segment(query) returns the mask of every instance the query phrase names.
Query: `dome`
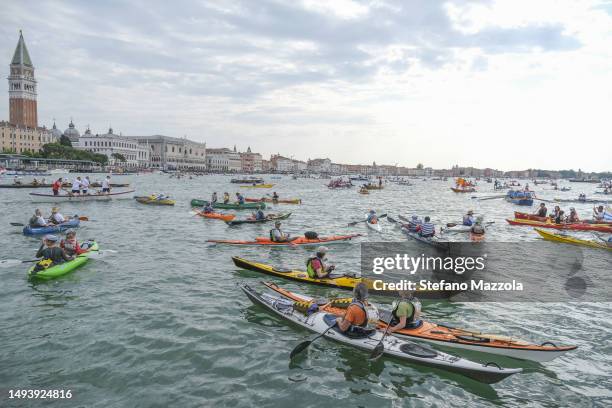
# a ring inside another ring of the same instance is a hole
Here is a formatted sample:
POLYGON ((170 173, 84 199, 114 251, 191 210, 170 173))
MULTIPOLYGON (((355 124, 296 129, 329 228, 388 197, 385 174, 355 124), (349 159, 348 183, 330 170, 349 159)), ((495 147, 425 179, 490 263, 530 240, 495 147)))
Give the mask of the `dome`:
POLYGON ((80 132, 76 129, 74 124, 71 119, 71 121, 68 128, 64 132, 64 136, 67 136, 70 140, 72 142, 77 142, 80 136, 80 132))
POLYGON ((57 127, 55 122, 54 120, 53 126, 51 130, 51 134, 53 139, 58 140, 61 138, 62 134, 62 133, 57 127))

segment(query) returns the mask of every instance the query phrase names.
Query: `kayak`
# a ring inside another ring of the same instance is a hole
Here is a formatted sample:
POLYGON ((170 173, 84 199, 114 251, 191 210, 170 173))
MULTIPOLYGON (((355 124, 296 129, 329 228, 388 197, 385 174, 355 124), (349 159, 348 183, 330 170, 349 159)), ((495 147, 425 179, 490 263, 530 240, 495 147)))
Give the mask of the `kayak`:
POLYGON ((460 193, 467 193, 476 192, 476 189, 474 188, 457 188, 451 187, 451 189, 453 192, 460 193))
POLYGON ((252 185, 241 185, 240 188, 271 188, 276 184, 254 184, 252 185))
POLYGON ((382 232, 382 227, 380 223, 379 222, 373 223, 367 222, 366 220, 366 224, 368 228, 373 230, 377 232, 382 232))
POLYGON ((77 194, 73 195, 67 194, 62 194, 58 195, 38 193, 29 193, 33 202, 73 202, 96 201, 109 201, 113 199, 124 198, 128 198, 127 194, 132 194, 135 190, 130 190, 121 192, 113 193, 87 194, 77 194))
POLYGON ((196 214, 205 218, 214 219, 219 219, 225 221, 230 221, 234 219, 235 215, 231 214, 215 213, 205 213, 201 211, 196 214))
POLYGON ((590 198, 582 199, 577 198, 575 199, 570 199, 556 198, 553 200, 557 202, 578 203, 612 203, 612 200, 598 199, 588 199, 590 198))
POLYGON ((553 233, 536 228, 535 227, 535 231, 545 240, 564 243, 585 246, 595 248, 603 249, 612 250, 612 246, 609 246, 602 242, 581 239, 565 235, 553 233))
POLYGON ((324 244, 343 243, 352 240, 353 238, 360 237, 362 234, 354 234, 350 235, 322 237, 315 239, 309 239, 302 236, 295 239, 289 242, 275 242, 266 237, 257 237, 255 241, 233 240, 208 240, 209 243, 222 244, 241 246, 267 246, 284 247, 307 246, 314 246, 324 244))
POLYGON ((231 178, 230 183, 241 184, 259 184, 264 182, 264 180, 260 178, 253 178, 251 179, 232 179, 231 178))
POLYGON ((531 220, 517 219, 511 220, 506 218, 506 220, 510 225, 529 226, 533 227, 550 228, 564 230, 590 231, 594 231, 612 233, 612 225, 602 224, 575 223, 573 224, 558 224, 547 222, 543 222, 531 220))
POLYGON ((287 204, 301 204, 302 199, 281 199, 275 200, 271 198, 263 198, 259 199, 251 198, 245 198, 246 203, 247 202, 262 202, 271 203, 278 204, 276 203, 287 204))
MULTIPOLYGON (((250 203, 238 204, 237 202, 229 203, 217 202, 213 204, 213 208, 224 209, 234 209, 238 210, 243 209, 249 209, 251 210, 260 208, 264 210, 266 206, 265 203, 257 202, 259 203, 250 203)), ((209 202, 204 200, 196 199, 191 199, 191 207, 202 207, 206 206, 209 202)))
POLYGON ((449 242, 440 241, 436 236, 430 237, 423 237, 417 232, 410 231, 408 228, 402 226, 400 229, 407 236, 415 240, 431 246, 438 249, 449 250, 449 242))
MULTIPOLYGON (((542 217, 532 214, 523 213, 519 212, 515 212, 514 214, 516 219, 525 219, 543 222, 548 222, 546 221, 552 220, 548 217, 542 217)), ((593 224, 612 225, 612 221, 598 220, 584 220, 581 222, 588 224, 593 224)))
POLYGON ((27 275, 29 279, 36 279, 49 280, 69 273, 87 263, 92 252, 98 251, 99 245, 93 240, 90 247, 90 251, 77 256, 74 260, 62 263, 34 273, 34 269, 36 265, 33 266, 28 270, 27 275))
POLYGON ((384 348, 384 354, 393 357, 412 363, 440 369, 460 374, 484 383, 490 384, 498 382, 511 375, 522 372, 522 368, 503 368, 496 364, 483 364, 434 350, 394 336, 385 336, 383 330, 372 330, 372 333, 364 337, 348 336, 340 332, 337 328, 335 315, 321 311, 306 316, 293 308, 296 302, 277 296, 266 294, 259 294, 247 285, 242 285, 241 289, 254 304, 261 306, 278 317, 298 325, 310 331, 321 334, 325 337, 343 344, 371 352, 382 341, 384 348))
POLYGON ((134 196, 135 200, 139 202, 139 203, 153 205, 167 205, 171 206, 175 205, 176 201, 175 200, 167 199, 156 199, 155 196, 134 196))
POLYGON ((260 220, 254 219, 247 219, 235 220, 225 221, 228 225, 232 226, 244 224, 248 224, 265 223, 278 220, 282 220, 286 219, 290 217, 291 213, 287 213, 283 214, 269 214, 265 218, 260 220))
MULTIPOLYGON (((395 332, 394 335, 410 338, 411 340, 424 341, 443 346, 463 349, 485 353, 510 357, 523 360, 529 360, 539 362, 545 362, 550 361, 568 351, 574 350, 578 347, 573 345, 565 346, 558 346, 550 342, 545 342, 540 345, 511 337, 482 333, 484 332, 462 329, 423 320, 416 328, 405 328, 395 332)), ((285 297, 296 302, 305 302, 308 306, 315 302, 320 305, 323 301, 307 296, 291 292, 280 287, 274 283, 264 282, 267 287, 285 297)), ((343 316, 348 305, 353 300, 350 298, 330 300, 325 299, 325 306, 321 310, 338 316, 343 316)), ((379 328, 385 329, 392 314, 388 311, 381 313, 382 317, 379 323, 379 328)))
POLYGON ((51 225, 44 227, 35 227, 25 226, 22 231, 24 235, 34 235, 55 233, 59 233, 71 228, 78 228, 80 223, 79 218, 73 218, 63 223, 56 225, 51 225))
MULTIPOLYGON (((370 290, 374 291, 372 280, 359 277, 353 274, 337 275, 332 278, 314 279, 309 277, 306 271, 278 269, 270 265, 247 260, 239 257, 233 256, 232 260, 237 267, 251 271, 262 273, 280 278, 327 287, 352 291, 358 283, 363 282, 367 285, 370 290)), ((417 290, 418 298, 433 300, 447 299, 462 292, 457 290, 417 290)), ((373 295, 397 297, 397 291, 393 290, 386 291, 376 290, 373 295)))

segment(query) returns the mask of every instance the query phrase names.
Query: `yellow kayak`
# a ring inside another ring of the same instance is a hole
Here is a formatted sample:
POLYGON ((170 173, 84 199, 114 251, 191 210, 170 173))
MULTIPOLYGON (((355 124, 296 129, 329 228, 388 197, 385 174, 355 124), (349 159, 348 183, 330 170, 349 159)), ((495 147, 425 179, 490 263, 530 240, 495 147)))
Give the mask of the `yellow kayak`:
POLYGON ((273 184, 255 184, 253 185, 242 185, 239 187, 244 188, 271 188, 275 185, 273 184))
POLYGON ((135 199, 140 203, 152 205, 168 205, 172 206, 175 205, 176 200, 166 199, 159 200, 154 196, 136 196, 135 199))
POLYGON ((600 242, 588 240, 585 240, 565 235, 553 233, 536 228, 535 227, 535 231, 545 240, 564 243, 585 246, 595 248, 603 249, 612 250, 612 246, 607 246, 604 242, 600 242))

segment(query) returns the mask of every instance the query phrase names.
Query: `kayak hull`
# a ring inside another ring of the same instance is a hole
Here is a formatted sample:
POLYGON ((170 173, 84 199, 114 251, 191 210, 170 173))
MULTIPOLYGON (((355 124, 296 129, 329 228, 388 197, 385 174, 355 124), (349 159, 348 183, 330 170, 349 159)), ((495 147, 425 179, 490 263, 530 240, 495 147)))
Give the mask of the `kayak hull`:
POLYGON ((310 246, 315 246, 325 244, 343 243, 351 240, 354 238, 361 236, 361 234, 352 234, 352 235, 321 237, 317 239, 308 239, 304 237, 299 237, 295 240, 290 242, 275 242, 263 237, 259 237, 254 241, 228 240, 208 240, 207 242, 218 244, 222 244, 240 246, 260 246, 283 247, 310 246))
POLYGON ((258 184, 254 185, 241 185, 240 188, 270 188, 274 187, 275 184, 258 184))
POLYGON ((401 231, 407 236, 415 240, 423 243, 438 249, 445 250, 449 250, 449 243, 441 241, 434 237, 424 237, 420 235, 416 232, 411 231, 407 228, 402 226, 401 231))
POLYGON ((277 204, 301 204, 303 200, 299 199, 284 199, 274 200, 271 198, 264 198, 260 199, 250 198, 245 198, 246 203, 247 202, 261 202, 277 204))
POLYGON ((137 196, 135 197, 134 197, 136 201, 140 203, 149 205, 170 206, 174 206, 176 202, 175 200, 166 199, 160 200, 155 199, 147 196, 137 196))
POLYGON ((73 218, 66 222, 58 225, 49 226, 45 227, 35 227, 25 226, 22 231, 24 235, 36 235, 56 233, 62 232, 66 230, 72 228, 76 228, 80 226, 80 222, 78 218, 73 218))
MULTIPOLYGON (((461 349, 531 361, 542 362, 550 361, 569 351, 574 350, 578 346, 557 346, 552 343, 546 342, 543 346, 505 336, 491 335, 437 324, 423 320, 421 325, 414 329, 402 329, 394 333, 395 335, 417 341, 422 341, 441 346, 461 349)), ((282 288, 275 284, 263 282, 268 288, 285 297, 294 301, 313 302, 314 298, 291 292, 282 288)), ((343 316, 347 309, 326 305, 323 310, 338 316, 343 316)), ((380 319, 379 329, 385 329, 388 323, 380 319)), ((352 298, 346 298, 346 303, 350 302, 352 298)))
POLYGON ((66 194, 59 195, 36 193, 29 193, 33 202, 76 202, 99 201, 110 201, 114 199, 129 198, 127 195, 133 193, 135 190, 121 192, 104 194, 105 193, 97 194, 75 195, 64 195, 66 194))
POLYGON ((217 219, 225 221, 230 221, 234 219, 235 215, 231 214, 215 213, 210 213, 198 212, 198 215, 205 218, 213 219, 217 219))
POLYGON ((366 221, 366 224, 369 229, 379 233, 382 232, 382 227, 380 223, 379 222, 375 223, 370 223, 366 221))
POLYGON ((469 193, 476 192, 476 189, 472 188, 456 188, 452 187, 450 188, 453 192, 458 193, 469 193))
MULTIPOLYGON (((227 203, 217 202, 213 204, 213 208, 220 209, 248 210, 255 210, 260 208, 265 210, 266 204, 264 203, 246 203, 242 204, 234 203, 227 203)), ((209 202, 204 200, 196 199, 191 199, 191 207, 202 207, 206 206, 209 202)))
POLYGON ((492 384, 500 381, 513 374, 519 373, 523 370, 519 368, 508 369, 493 365, 479 363, 416 345, 415 343, 390 336, 384 336, 383 331, 377 330, 367 337, 363 338, 351 338, 335 330, 327 330, 335 324, 335 316, 322 312, 316 312, 308 316, 302 315, 294 310, 292 306, 293 302, 275 296, 258 294, 246 284, 240 288, 254 304, 261 306, 278 317, 293 323, 315 333, 322 334, 327 338, 349 346, 355 347, 367 351, 372 351, 382 341, 384 348, 384 354, 393 357, 412 363, 440 369, 460 374, 485 383, 492 384))
MULTIPOLYGON (((341 276, 334 278, 313 279, 308 276, 307 272, 296 270, 278 269, 270 265, 251 261, 235 256, 232 259, 235 265, 242 269, 262 273, 279 278, 326 287, 348 290, 352 291, 357 284, 363 282, 367 285, 369 289, 373 290, 373 281, 354 276, 341 276)), ((447 299, 462 292, 451 290, 442 290, 438 291, 430 290, 417 290, 418 298, 433 300, 447 299)), ((384 291, 378 290, 374 293, 377 295, 397 297, 397 291, 384 291)))
POLYGON ((549 241, 569 244, 589 247, 594 248, 612 250, 612 246, 608 246, 604 243, 596 242, 598 241, 585 240, 574 237, 567 236, 553 233, 536 228, 535 227, 535 231, 544 239, 549 241))
POLYGON ((510 225, 521 226, 548 228, 563 230, 590 231, 596 231, 601 232, 612 233, 612 226, 608 225, 596 224, 579 223, 573 224, 559 224, 535 221, 534 220, 516 219, 513 220, 507 219, 506 220, 510 225))
POLYGON ((281 214, 277 215, 269 216, 262 220, 249 219, 235 220, 227 221, 227 224, 231 226, 246 224, 258 224, 270 222, 278 220, 282 220, 286 219, 290 217, 291 213, 287 213, 285 214, 281 214))
POLYGON ((77 256, 74 260, 63 263, 38 272, 34 274, 35 265, 30 268, 27 273, 28 279, 37 280, 50 280, 67 274, 77 269, 87 263, 92 252, 98 251, 100 246, 94 241, 89 252, 77 256))

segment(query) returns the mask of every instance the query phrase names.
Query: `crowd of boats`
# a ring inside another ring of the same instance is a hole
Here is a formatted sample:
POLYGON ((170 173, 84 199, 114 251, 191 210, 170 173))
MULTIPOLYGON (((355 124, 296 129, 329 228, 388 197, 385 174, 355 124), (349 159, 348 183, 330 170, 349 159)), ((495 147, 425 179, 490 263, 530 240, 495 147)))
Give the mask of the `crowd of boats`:
MULTIPOLYGON (((208 239, 210 245, 222 245, 268 247, 294 247, 301 246, 315 248, 313 254, 304 259, 305 270, 289 270, 235 256, 231 260, 240 268, 295 282, 352 291, 352 295, 345 298, 316 299, 303 294, 291 292, 275 283, 265 282, 266 293, 259 291, 249 285, 241 285, 242 290, 250 300, 281 319, 286 320, 324 337, 370 352, 371 360, 385 355, 459 374, 486 383, 495 383, 520 372, 522 368, 506 368, 494 361, 494 356, 503 356, 523 360, 546 362, 575 349, 576 345, 559 345, 547 339, 539 344, 507 336, 453 327, 423 318, 421 299, 431 301, 448 300, 459 293, 452 290, 427 290, 388 292, 373 291, 373 281, 350 271, 339 271, 327 262, 328 245, 352 243, 364 234, 359 233, 319 236, 315 231, 305 231, 297 237, 285 232, 282 222, 290 217, 293 212, 281 211, 266 213, 267 205, 301 205, 301 198, 281 197, 276 191, 259 197, 246 197, 239 191, 232 195, 226 191, 220 197, 213 191, 209 199, 195 198, 189 202, 193 216, 225 222, 228 226, 268 223, 274 224, 267 236, 254 237, 250 240, 208 239), (490 362, 480 363, 427 346, 422 343, 481 352, 490 362), (371 299, 372 294, 396 298, 391 306, 378 304, 371 299), (238 217, 243 209, 252 213, 248 216, 238 217)), ((98 242, 86 241, 80 244, 76 242, 76 228, 88 218, 81 216, 63 217, 58 206, 54 206, 47 217, 37 208, 27 224, 11 223, 22 227, 25 235, 44 235, 43 241, 27 274, 30 279, 54 279, 79 268, 101 251, 98 242), (68 233, 65 239, 58 238, 59 233, 68 233)), ((511 225, 537 227, 535 231, 544 239, 561 243, 586 246, 595 249, 612 249, 612 236, 598 235, 594 241, 565 235, 552 233, 543 230, 585 231, 612 234, 612 210, 604 205, 596 206, 590 219, 582 220, 573 208, 567 217, 558 206, 550 213, 543 201, 533 214, 515 211, 513 219, 506 220, 511 225)), ((371 208, 363 217, 348 222, 348 227, 364 223, 372 233, 381 233, 383 219, 400 229, 406 237, 441 250, 448 249, 448 234, 469 233, 472 241, 481 241, 495 221, 488 222, 470 210, 459 220, 440 226, 434 224, 429 216, 379 214, 371 208)), ((67 184, 61 177, 49 185, 38 181, 36 187, 51 187, 51 194, 29 193, 34 200, 43 197, 51 201, 84 201, 125 197, 135 190, 116 192, 109 175, 99 183, 100 191, 90 191, 95 184, 86 177, 77 176, 67 184)), ((502 196, 469 198, 481 200, 501 198, 518 205, 532 205, 536 195, 526 186, 520 190, 510 190, 502 196)), ((156 193, 132 198, 145 205, 174 206, 177 200, 167 195, 156 193)), ((260 178, 230 180, 242 187, 270 189, 275 186, 260 178)), ((478 187, 475 181, 459 178, 451 189, 460 193, 475 193, 478 187)), ((379 178, 374 182, 368 180, 358 191, 383 190, 387 181, 379 178)), ((333 180, 326 186, 331 189, 353 187, 352 181, 333 180)), ((308 340, 296 346, 289 356, 293 359, 315 340, 308 340)))

